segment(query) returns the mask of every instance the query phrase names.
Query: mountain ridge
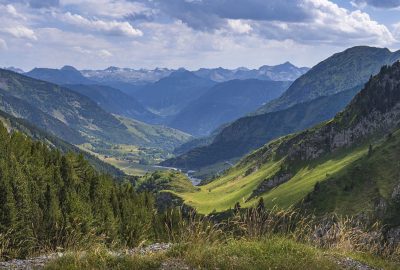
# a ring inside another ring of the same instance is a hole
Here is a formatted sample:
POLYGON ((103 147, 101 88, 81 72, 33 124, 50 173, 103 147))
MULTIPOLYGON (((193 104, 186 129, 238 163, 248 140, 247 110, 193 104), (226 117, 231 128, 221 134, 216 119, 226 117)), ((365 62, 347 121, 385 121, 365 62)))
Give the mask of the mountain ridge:
POLYGON ((190 103, 177 114, 169 124, 171 126, 197 136, 206 136, 221 125, 228 123, 253 111, 265 103, 280 96, 287 88, 291 82, 270 81, 264 81, 256 79, 252 79, 240 80, 236 79, 216 84, 198 98, 190 103))
MULTIPOLYGON (((318 110, 314 105, 313 100, 307 100, 311 97, 312 91, 307 91, 306 95, 303 95, 304 89, 315 87, 314 92, 316 92, 317 99, 326 95, 330 96, 335 93, 340 96, 340 92, 346 92, 348 93, 357 88, 362 89, 361 85, 367 81, 373 72, 378 73, 381 66, 386 64, 390 64, 400 57, 400 51, 393 53, 387 49, 383 49, 363 46, 358 46, 346 50, 328 58, 318 64, 305 74, 296 80, 281 97, 263 106, 250 116, 238 119, 220 131, 219 142, 214 140, 208 145, 192 149, 186 153, 176 158, 164 162, 163 164, 180 167, 189 166, 186 164, 192 164, 191 169, 199 168, 199 164, 203 164, 207 159, 207 155, 216 159, 218 153, 224 153, 222 161, 249 153, 244 151, 240 152, 234 152, 242 148, 248 151, 253 150, 260 146, 268 141, 261 142, 257 139, 253 141, 259 141, 257 145, 252 146, 253 140, 247 140, 247 126, 257 123, 258 115, 264 115, 266 119, 270 119, 267 115, 282 110, 284 111, 299 105, 300 100, 306 100, 304 104, 308 104, 315 114, 310 116, 310 120, 314 119, 315 121, 309 121, 309 126, 295 125, 300 123, 298 119, 292 123, 293 128, 287 129, 287 134, 297 131, 301 128, 307 128, 318 122, 327 120, 332 117, 346 105, 342 101, 350 101, 349 96, 345 95, 343 100, 333 98, 332 102, 337 102, 336 110, 324 115, 325 105, 321 104, 318 110), (228 143, 230 135, 238 138, 234 146, 228 143), (299 96, 304 96, 296 102, 288 107, 292 97, 299 96), (272 109, 273 104, 285 104, 276 109, 272 109), (361 71, 357 67, 366 66, 366 69, 361 71), (298 95, 288 93, 299 90, 298 95), (327 88, 320 88, 319 85, 331 86, 327 88), (228 131, 235 127, 233 134, 228 131), (242 139, 236 134, 244 134, 242 139), (243 147, 236 147, 242 144, 248 144, 243 147), (347 87, 352 86, 352 88, 344 89, 344 85, 347 87), (316 118, 315 115, 320 115, 324 117, 316 118), (301 89, 296 85, 302 85, 301 89), (322 67, 328 66, 327 70, 322 67), (225 140, 226 137, 226 147, 224 146, 225 140), (339 79, 342 75, 343 80, 339 79), (289 95, 290 99, 285 98, 289 95)), ((260 133, 255 135, 259 137, 270 140, 275 138, 265 136, 271 134, 285 122, 278 121, 276 126, 269 127, 262 123, 258 123, 262 128, 257 128, 260 133)), ((207 166, 213 163, 209 160, 207 166)), ((279 136, 286 135, 280 132, 279 136)), ((306 112, 305 107, 302 112, 306 112)), ((327 103, 330 106, 335 105, 327 103)))
MULTIPOLYGON (((398 178, 393 179, 399 172, 396 166, 390 167, 390 174, 386 175, 388 167, 383 164, 369 164, 376 159, 382 161, 386 154, 390 164, 398 163, 398 148, 400 144, 400 61, 390 66, 384 66, 378 74, 370 79, 365 86, 353 99, 345 109, 330 120, 298 133, 288 135, 275 140, 260 148, 244 158, 234 167, 230 169, 222 176, 203 186, 196 192, 174 192, 183 198, 186 203, 204 213, 208 213, 215 209, 219 211, 228 209, 240 200, 246 206, 254 205, 261 196, 269 207, 276 206, 286 208, 294 205, 311 204, 318 194, 319 200, 314 202, 314 207, 325 198, 330 202, 330 209, 334 209, 335 213, 352 214, 367 211, 377 214, 383 210, 376 206, 376 200, 384 199, 387 207, 383 215, 393 216, 392 210, 400 212, 400 208, 390 210, 390 206, 395 198, 392 194, 400 184, 398 178), (334 187, 337 193, 329 193, 328 186, 344 179, 351 181, 334 187), (371 180, 367 167, 374 168, 375 179, 371 180), (371 197, 362 196, 365 189, 373 193, 371 197), (320 185, 325 185, 324 193, 318 193, 320 185), (339 207, 335 207, 335 198, 344 200, 336 203, 339 207), (361 167, 367 171, 363 172, 361 167)), ((393 220, 393 225, 400 224, 400 220, 393 220)), ((323 210, 324 205, 320 205, 320 210, 326 213, 327 209, 323 210)))

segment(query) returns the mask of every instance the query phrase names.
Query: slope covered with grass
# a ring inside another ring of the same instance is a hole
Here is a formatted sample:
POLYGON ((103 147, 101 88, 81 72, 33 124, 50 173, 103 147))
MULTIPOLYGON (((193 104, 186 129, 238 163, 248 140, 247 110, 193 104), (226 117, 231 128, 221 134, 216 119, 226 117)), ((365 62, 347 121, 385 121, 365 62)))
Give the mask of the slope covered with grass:
POLYGON ((268 144, 246 157, 224 175, 201 187, 199 191, 175 193, 184 199, 186 203, 202 213, 209 213, 215 210, 222 211, 233 207, 238 202, 243 206, 253 206, 261 196, 266 203, 269 208, 276 206, 285 208, 303 203, 313 209, 318 209, 322 212, 333 212, 347 214, 354 214, 362 212, 373 213, 377 211, 377 205, 382 205, 383 210, 382 218, 391 219, 396 225, 399 219, 394 217, 400 213, 400 208, 397 204, 396 185, 400 186, 400 168, 398 164, 398 155, 400 115, 400 61, 390 67, 384 66, 378 75, 370 79, 363 90, 356 96, 343 112, 338 114, 331 120, 299 133, 283 137, 268 144))

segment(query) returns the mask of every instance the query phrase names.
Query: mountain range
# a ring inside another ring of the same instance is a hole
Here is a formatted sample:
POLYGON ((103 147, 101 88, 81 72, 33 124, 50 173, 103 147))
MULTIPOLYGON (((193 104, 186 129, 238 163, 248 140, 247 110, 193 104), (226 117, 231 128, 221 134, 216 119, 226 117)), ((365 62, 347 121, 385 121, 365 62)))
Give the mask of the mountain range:
POLYGON ((161 79, 155 83, 144 86, 141 90, 131 94, 151 111, 163 117, 167 117, 175 115, 194 100, 198 98, 216 83, 213 81, 199 77, 188 71, 183 69, 181 70, 175 71, 167 77, 161 79))
POLYGON ((221 125, 232 121, 253 111, 264 104, 278 97, 289 87, 291 82, 287 81, 266 81, 254 79, 238 80, 238 79, 233 80, 217 84, 211 88, 180 111, 169 124, 172 127, 179 129, 195 136, 206 136, 221 125))
POLYGON ((231 80, 238 79, 242 80, 249 79, 269 80, 278 81, 293 81, 305 73, 310 69, 306 67, 297 67, 289 62, 284 63, 279 65, 273 66, 264 65, 257 69, 239 68, 233 70, 221 68, 210 69, 202 68, 194 72, 197 76, 210 79, 217 82, 223 82, 231 80))
POLYGON ((88 79, 81 74, 78 70, 71 66, 65 66, 60 69, 40 68, 35 68, 28 72, 24 73, 24 75, 40 80, 49 82, 60 85, 71 84, 94 84, 95 82, 88 79))
POLYGON ((400 184, 398 178, 398 167, 400 139, 400 61, 390 66, 383 66, 378 74, 370 79, 344 110, 340 112, 332 119, 298 133, 288 135, 274 140, 245 157, 235 166, 227 171, 221 176, 193 191, 176 191, 172 193, 183 199, 185 203, 203 213, 227 210, 239 202, 242 206, 247 207, 256 204, 262 197, 265 205, 285 208, 295 206, 310 210, 314 213, 331 213, 350 215, 357 215, 379 218, 391 226, 400 226, 399 212, 400 184))
POLYGON ((133 97, 117 89, 108 86, 93 84, 89 85, 81 84, 66 84, 65 87, 74 91, 80 94, 88 97, 92 100, 96 102, 98 106, 111 113, 120 115, 134 119, 150 123, 157 122, 158 116, 152 113, 147 109, 138 101, 133 97))
MULTIPOLYGON (((0 70, 0 109, 16 117, 24 119, 58 137, 74 144, 90 143, 96 145, 109 144, 132 144, 141 146, 160 147, 164 147, 158 143, 163 140, 169 141, 171 136, 174 137, 175 146, 188 140, 190 136, 181 132, 160 126, 155 127, 136 121, 136 126, 140 125, 142 131, 158 129, 156 133, 163 137, 166 133, 171 134, 158 140, 152 140, 153 136, 149 136, 149 138, 143 138, 143 133, 139 132, 131 127, 127 127, 120 119, 100 107, 88 97, 67 88, 40 80, 33 79, 29 77, 6 70, 0 70), (161 128, 165 131, 160 132, 161 128)), ((89 87, 89 91, 94 89, 89 87)))
POLYGON ((224 128, 213 138, 209 144, 193 149, 175 158, 163 162, 163 166, 172 166, 187 169, 197 169, 217 163, 239 158, 275 138, 301 130, 331 118, 338 112, 342 110, 372 74, 376 74, 383 65, 392 63, 400 57, 400 52, 391 52, 387 49, 360 46, 351 48, 328 58, 314 67, 295 81, 282 96, 263 106, 253 115, 238 119, 224 128))
MULTIPOLYGON (((255 79, 281 81, 293 81, 308 71, 310 68, 302 67, 297 67, 289 62, 286 62, 282 64, 274 66, 265 65, 257 69, 250 69, 242 67, 234 69, 218 68, 202 68, 192 71, 197 76, 217 82, 223 82, 236 79, 255 79)), ((103 70, 82 70, 81 73, 88 79, 107 84, 115 82, 123 82, 127 84, 140 84, 153 83, 168 76, 172 73, 178 70, 163 68, 157 68, 152 70, 144 69, 136 69, 126 68, 110 67, 103 70)))
POLYGON ((222 69, 202 69, 191 72, 185 69, 173 70, 166 69, 144 70, 123 69, 114 67, 110 67, 103 72, 86 70, 80 71, 70 66, 65 66, 60 69, 36 68, 24 74, 30 77, 62 85, 88 97, 97 103, 100 107, 108 112, 114 113, 152 124, 161 124, 175 127, 196 136, 208 135, 214 129, 255 110, 262 105, 279 96, 290 84, 289 78, 296 78, 308 70, 305 68, 298 68, 289 63, 276 66, 264 66, 256 70, 242 68, 234 70, 222 69), (244 96, 248 99, 245 103, 238 102, 239 98, 244 96), (261 85, 265 85, 265 94, 260 95, 261 85), (211 112, 214 120, 210 123, 207 118, 211 112), (140 78, 144 79, 141 83, 133 82, 140 78), (272 80, 281 78, 282 82, 272 80), (156 77, 151 79, 152 74, 156 77))

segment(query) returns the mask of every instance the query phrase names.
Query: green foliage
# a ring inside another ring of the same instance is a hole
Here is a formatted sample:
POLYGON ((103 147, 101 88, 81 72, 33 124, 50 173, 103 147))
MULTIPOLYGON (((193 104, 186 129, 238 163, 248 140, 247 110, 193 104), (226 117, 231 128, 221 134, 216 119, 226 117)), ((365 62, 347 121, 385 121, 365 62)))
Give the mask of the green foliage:
POLYGON ((147 174, 138 180, 137 187, 138 191, 158 192, 166 190, 177 192, 193 192, 197 190, 192 184, 189 179, 185 175, 178 171, 174 171, 157 171, 151 174, 147 174))
POLYGON ((155 254, 139 255, 129 256, 125 255, 117 256, 113 256, 105 250, 96 250, 85 254, 77 253, 71 253, 46 265, 44 270, 56 270, 60 269, 77 270, 91 270, 95 269, 100 270, 119 269, 140 270, 147 269, 145 270, 155 269, 153 270, 159 269, 163 259, 167 256, 163 254, 155 254))
POLYGON ((150 194, 144 193, 138 194, 130 183, 119 184, 108 176, 97 173, 82 156, 71 153, 63 155, 57 150, 53 150, 41 142, 35 142, 18 132, 10 134, 1 124, 0 126, 0 235, 6 235, 8 240, 0 244, 0 258, 15 257, 24 257, 40 251, 53 250, 60 248, 78 248, 82 246, 89 246, 100 239, 108 245, 119 245, 134 246, 145 240, 152 239, 154 235, 152 226, 154 219, 154 198, 150 194))

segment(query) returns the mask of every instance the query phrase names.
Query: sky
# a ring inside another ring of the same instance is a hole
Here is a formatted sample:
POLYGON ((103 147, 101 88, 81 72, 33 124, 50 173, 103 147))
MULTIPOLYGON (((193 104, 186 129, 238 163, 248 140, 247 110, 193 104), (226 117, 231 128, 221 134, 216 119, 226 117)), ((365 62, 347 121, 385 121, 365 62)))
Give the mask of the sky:
POLYGON ((352 46, 361 45, 384 47, 394 50, 400 49, 400 0, 136 0, 0 0, 0 66, 6 67, 11 66, 22 68, 27 71, 35 67, 59 68, 65 65, 71 65, 81 69, 102 69, 112 66, 151 69, 157 67, 196 69, 202 67, 221 67, 230 68, 245 67, 254 68, 265 64, 273 65, 289 61, 298 66, 312 66, 333 54, 352 46))

